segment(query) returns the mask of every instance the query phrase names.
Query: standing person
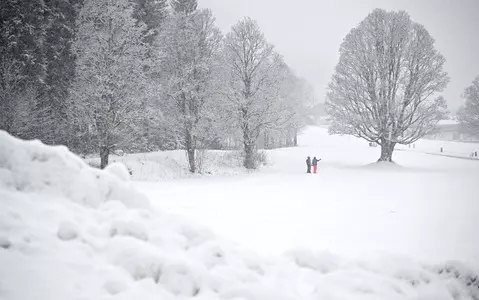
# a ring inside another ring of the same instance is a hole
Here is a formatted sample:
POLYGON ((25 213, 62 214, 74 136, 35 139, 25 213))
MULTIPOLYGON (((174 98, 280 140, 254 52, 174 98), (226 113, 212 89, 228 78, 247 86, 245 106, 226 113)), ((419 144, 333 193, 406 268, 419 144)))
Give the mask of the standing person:
POLYGON ((307 173, 311 173, 311 158, 308 156, 306 160, 307 169, 307 173))
POLYGON ((313 173, 317 173, 317 169, 318 163, 321 159, 318 160, 315 156, 312 161, 313 169, 313 173))

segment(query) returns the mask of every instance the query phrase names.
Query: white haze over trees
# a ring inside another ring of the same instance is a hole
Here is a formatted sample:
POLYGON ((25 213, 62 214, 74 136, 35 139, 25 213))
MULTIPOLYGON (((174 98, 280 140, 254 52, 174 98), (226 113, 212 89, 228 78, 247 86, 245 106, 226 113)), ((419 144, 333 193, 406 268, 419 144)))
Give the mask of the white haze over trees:
MULTIPOLYGON (((29 139, 36 138, 50 144, 64 144, 77 153, 100 155, 102 168, 108 165, 108 158, 112 151, 142 152, 179 149, 185 150, 191 173, 199 172, 198 151, 213 149, 233 149, 242 152, 244 168, 256 168, 261 157, 257 150, 297 145, 298 132, 317 115, 317 103, 311 83, 297 76, 265 35, 256 21, 247 17, 240 20, 223 34, 216 25, 213 11, 199 8, 196 0, 142 0, 70 1, 63 6, 35 1, 35 8, 7 0, 2 5, 6 18, 2 32, 0 76, 1 83, 0 128, 21 138, 29 139), (34 31, 14 27, 18 22, 34 31)), ((434 47, 434 40, 423 26, 412 21, 406 12, 390 12, 376 10, 346 36, 340 48, 340 57, 329 87, 327 108, 332 121, 330 132, 358 136, 382 146, 381 161, 391 161, 395 145, 412 143, 429 132, 446 113, 445 101, 439 94, 450 80, 443 70, 445 59, 434 47)), ((471 124, 469 115, 462 113, 463 124, 471 124)), ((465 92, 472 99, 472 88, 465 92)))
POLYGON ((476 137, 479 137, 479 76, 474 79, 474 80, 470 86, 466 88, 464 93, 465 103, 463 107, 459 110, 458 115, 458 119, 460 123, 462 130, 466 133, 471 134, 476 137))
MULTIPOLYGON (((42 47, 36 41, 42 38, 43 30, 62 18, 44 24, 24 6, 9 0, 5 5, 10 16, 28 14, 32 23, 22 25, 38 28, 38 35, 33 35, 29 32, 17 32, 28 44, 2 44, 1 84, 2 94, 1 128, 21 138, 37 138, 51 144, 64 144, 76 152, 84 154, 99 154, 102 168, 108 165, 108 156, 117 149, 132 152, 179 149, 186 151, 190 172, 198 172, 198 150, 234 148, 243 151, 245 168, 256 168, 257 138, 262 134, 269 140, 268 148, 292 145, 313 102, 310 96, 309 85, 295 75, 267 41, 256 22, 249 19, 239 21, 226 36, 217 28, 213 11, 198 9, 197 0, 158 1, 154 0, 118 0, 69 2, 60 14, 70 13, 69 24, 57 24, 68 29, 67 63, 58 73, 69 71, 69 77, 61 87, 62 96, 46 102, 52 94, 44 91, 52 88, 44 84, 48 74, 44 74, 45 62, 49 57, 34 51, 42 47), (25 55, 34 56, 27 62, 21 62, 25 55), (243 53, 235 52, 244 46, 243 53), (52 129, 57 133, 51 138, 52 129), (33 66, 25 68, 28 62, 33 66), (237 55, 247 55, 240 59, 237 55)), ((15 21, 2 32, 2 40, 10 41, 15 21)), ((42 9, 47 9, 44 3, 38 2, 42 9)))

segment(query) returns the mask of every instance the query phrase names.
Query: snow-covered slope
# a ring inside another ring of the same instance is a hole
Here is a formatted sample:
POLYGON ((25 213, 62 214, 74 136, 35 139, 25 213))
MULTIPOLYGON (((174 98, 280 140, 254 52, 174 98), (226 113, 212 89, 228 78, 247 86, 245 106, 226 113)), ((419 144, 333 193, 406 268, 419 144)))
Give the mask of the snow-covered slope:
POLYGON ((268 258, 251 253, 218 238, 208 230, 186 220, 157 211, 142 194, 134 189, 126 171, 121 165, 115 165, 104 171, 93 169, 62 147, 49 147, 37 142, 19 141, 0 131, 0 299, 17 300, 46 299, 52 300, 79 299, 250 299, 254 300, 303 299, 479 299, 477 271, 458 262, 435 265, 421 264, 405 258, 388 256, 345 259, 330 253, 294 250, 280 257, 268 258))

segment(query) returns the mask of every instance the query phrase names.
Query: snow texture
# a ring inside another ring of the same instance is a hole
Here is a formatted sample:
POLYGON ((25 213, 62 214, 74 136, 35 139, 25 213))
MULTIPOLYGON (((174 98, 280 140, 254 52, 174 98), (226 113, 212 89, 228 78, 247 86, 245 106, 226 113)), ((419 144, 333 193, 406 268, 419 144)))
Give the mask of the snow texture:
POLYGON ((105 170, 106 171, 111 174, 115 176, 124 181, 128 181, 130 180, 130 176, 128 168, 123 164, 122 163, 114 162, 106 167, 105 170))
POLYGON ((66 241, 72 240, 77 238, 79 234, 79 230, 76 224, 66 221, 61 223, 60 222, 59 228, 57 234, 60 239, 66 241))
MULTIPOLYGON (((180 216, 174 216, 156 209, 169 195, 158 190, 152 199, 156 206, 150 205, 143 194, 135 190, 134 185, 104 171, 91 168, 64 148, 47 146, 35 141, 26 143, 0 132, 0 169, 2 174, 0 192, 0 244, 10 246, 0 248, 0 299, 16 300, 45 299, 53 300, 74 299, 244 299, 258 300, 329 299, 479 299, 478 266, 459 262, 421 263, 400 255, 364 255, 354 258, 339 256, 329 252, 304 249, 292 249, 283 255, 264 255, 254 253, 216 236, 211 231, 180 216)), ((220 180, 209 185, 203 180, 203 189, 210 190, 224 184, 224 191, 230 191, 230 183, 220 180)), ((255 234, 247 225, 248 215, 242 214, 243 222, 236 225, 251 236, 255 234)), ((245 177, 238 176, 236 180, 255 188, 245 177)), ((274 177, 275 165, 263 175, 274 177)), ((201 204, 213 212, 215 207, 206 201, 201 204)), ((382 169, 362 172, 377 172, 384 176, 382 169)), ((282 227, 276 231, 286 237, 282 227)), ((183 190, 187 198, 192 190, 183 190)), ((186 179, 190 183, 198 179, 186 179)), ((255 222, 253 213, 250 221, 255 222)))

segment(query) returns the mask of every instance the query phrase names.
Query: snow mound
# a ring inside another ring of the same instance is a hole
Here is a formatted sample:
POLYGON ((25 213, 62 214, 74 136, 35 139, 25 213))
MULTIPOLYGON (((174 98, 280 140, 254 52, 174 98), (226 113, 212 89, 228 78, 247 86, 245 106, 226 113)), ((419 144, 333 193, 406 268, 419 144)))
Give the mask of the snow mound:
POLYGON ((130 207, 144 207, 149 205, 147 199, 142 194, 131 188, 130 183, 125 182, 129 177, 126 167, 116 164, 108 168, 106 172, 89 167, 84 161, 70 152, 63 146, 47 146, 38 141, 22 141, 11 136, 4 131, 0 131, 0 187, 13 191, 35 193, 44 193, 70 199, 76 202, 96 207, 105 201, 118 200, 130 207))
POLYGON ((5 237, 1 236, 0 237, 0 248, 2 248, 7 249, 11 247, 11 243, 9 239, 5 237))
POLYGON ((218 238, 208 230, 179 218, 159 212, 150 207, 143 195, 131 188, 130 183, 106 171, 91 169, 64 147, 48 147, 36 141, 26 143, 0 132, 0 227, 0 299, 16 300, 35 299, 61 300, 66 299, 195 299, 254 300, 273 299, 277 300, 350 299, 478 299, 477 270, 458 264, 448 264, 440 266, 424 266, 408 260, 385 259, 376 258, 363 261, 342 259, 329 253, 294 250, 283 257, 265 258, 245 251, 218 238))
POLYGON ((324 274, 334 271, 338 269, 338 264, 339 259, 330 253, 326 252, 322 253, 314 253, 307 249, 297 249, 286 254, 286 257, 288 257, 296 264, 300 267, 309 268, 313 270, 318 271, 324 274))
POLYGON ((114 162, 106 167, 105 170, 106 171, 111 174, 114 175, 120 179, 124 181, 128 181, 130 180, 130 176, 128 168, 122 163, 116 162, 114 162))
POLYGON ((76 224, 75 224, 71 222, 62 222, 59 227, 57 234, 57 235, 60 239, 65 241, 72 240, 77 238, 79 234, 79 230, 76 224))
POLYGON ((389 171, 398 171, 403 170, 403 167, 402 166, 397 164, 394 162, 375 162, 377 163, 372 163, 364 166, 361 168, 370 170, 389 171))
POLYGON ((118 235, 123 236, 128 236, 136 238, 141 240, 146 241, 148 240, 148 236, 146 228, 144 225, 138 222, 129 222, 121 220, 118 220, 112 224, 110 231, 110 235, 113 237, 118 235))

